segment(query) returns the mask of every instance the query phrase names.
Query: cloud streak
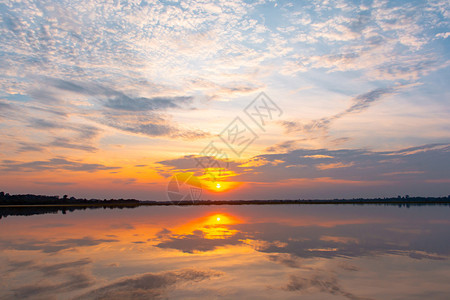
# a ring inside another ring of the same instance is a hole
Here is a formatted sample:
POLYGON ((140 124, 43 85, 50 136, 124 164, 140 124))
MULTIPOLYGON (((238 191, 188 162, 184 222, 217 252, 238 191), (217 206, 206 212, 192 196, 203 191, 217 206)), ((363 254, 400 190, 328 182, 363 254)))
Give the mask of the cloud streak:
POLYGON ((281 121, 280 123, 285 129, 287 133, 291 133, 296 132, 310 134, 317 134, 317 132, 321 134, 326 134, 332 122, 333 122, 350 114, 360 113, 366 110, 374 103, 389 95, 393 94, 398 88, 387 87, 389 88, 379 88, 363 94, 357 96, 352 99, 352 104, 345 110, 331 116, 311 121, 305 124, 299 121, 281 121))
POLYGON ((110 166, 106 166, 101 164, 91 163, 84 163, 73 161, 68 160, 64 158, 55 158, 43 161, 38 161, 22 162, 3 160, 0 165, 0 169, 4 171, 11 172, 30 172, 50 170, 62 170, 71 171, 92 172, 104 170, 109 170, 120 169, 120 167, 110 166))
POLYGON ((198 282, 211 279, 222 276, 222 273, 214 270, 188 269, 183 269, 179 270, 157 273, 149 273, 128 277, 122 278, 115 282, 110 284, 93 290, 75 299, 78 299, 124 299, 155 299, 163 296, 167 293, 169 289, 173 288, 178 284, 184 282, 198 282))
POLYGON ((285 289, 289 291, 302 292, 306 292, 310 290, 315 290, 337 296, 341 296, 347 299, 352 300, 369 300, 373 298, 360 297, 356 295, 345 290, 340 286, 336 277, 332 275, 320 274, 315 274, 309 277, 304 277, 296 275, 290 275, 289 279, 289 283, 286 285, 285 289))
POLYGON ((86 247, 99 245, 104 243, 108 243, 119 242, 115 239, 95 239, 87 236, 82 238, 73 238, 63 239, 55 241, 44 241, 44 242, 36 240, 0 240, 0 244, 6 249, 22 250, 29 251, 35 251, 33 250, 41 251, 44 253, 56 253, 64 250, 73 249, 79 247, 86 247))
POLYGON ((16 273, 27 272, 31 270, 41 273, 44 279, 35 284, 25 284, 15 288, 11 289, 11 297, 7 297, 6 299, 46 297, 51 297, 56 293, 68 293, 89 287, 93 285, 96 279, 85 269, 93 263, 90 259, 85 258, 80 260, 51 264, 37 263, 33 261, 15 261, 9 262, 9 272, 16 273))

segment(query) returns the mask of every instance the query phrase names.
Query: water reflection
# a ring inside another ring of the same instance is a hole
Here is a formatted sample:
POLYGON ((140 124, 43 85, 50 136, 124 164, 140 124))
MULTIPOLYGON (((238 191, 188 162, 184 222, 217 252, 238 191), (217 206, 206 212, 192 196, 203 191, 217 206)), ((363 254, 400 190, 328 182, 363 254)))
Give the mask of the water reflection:
POLYGON ((102 299, 201 298, 296 299, 301 295, 302 299, 384 299, 389 298, 422 299, 429 294, 434 299, 445 299, 450 292, 446 279, 450 274, 449 267, 450 245, 447 240, 450 233, 448 210, 437 207, 421 207, 413 209, 389 207, 340 207, 331 205, 318 207, 280 206, 251 207, 142 207, 132 210, 80 211, 65 215, 47 215, 24 217, 9 217, 0 221, 0 277, 0 298, 9 299, 102 299))

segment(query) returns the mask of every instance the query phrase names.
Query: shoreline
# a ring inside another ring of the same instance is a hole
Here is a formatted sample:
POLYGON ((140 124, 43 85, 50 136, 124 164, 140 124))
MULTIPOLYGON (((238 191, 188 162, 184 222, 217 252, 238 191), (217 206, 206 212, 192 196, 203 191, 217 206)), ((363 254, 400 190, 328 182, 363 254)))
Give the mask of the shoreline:
POLYGON ((399 205, 423 205, 450 204, 450 199, 445 199, 441 200, 435 200, 429 201, 425 200, 413 201, 398 200, 394 201, 390 200, 246 200, 214 201, 210 200, 194 201, 185 201, 177 202, 163 201, 131 203, 69 203, 35 204, 0 204, 0 208, 53 207, 127 207, 150 206, 199 206, 222 205, 303 205, 327 205, 325 204, 343 205, 350 204, 355 205, 376 204, 399 205))

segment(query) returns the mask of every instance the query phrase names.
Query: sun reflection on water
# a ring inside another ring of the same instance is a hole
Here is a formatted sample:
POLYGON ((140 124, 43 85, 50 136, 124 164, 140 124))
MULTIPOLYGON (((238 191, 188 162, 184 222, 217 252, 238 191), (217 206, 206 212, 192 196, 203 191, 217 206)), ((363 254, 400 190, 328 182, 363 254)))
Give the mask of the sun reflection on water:
POLYGON ((240 223, 239 219, 231 215, 223 213, 214 213, 194 220, 177 228, 173 229, 173 232, 179 234, 189 234, 195 231, 200 231, 203 233, 203 237, 207 239, 224 239, 236 234, 238 230, 228 228, 230 224, 231 225, 240 223))

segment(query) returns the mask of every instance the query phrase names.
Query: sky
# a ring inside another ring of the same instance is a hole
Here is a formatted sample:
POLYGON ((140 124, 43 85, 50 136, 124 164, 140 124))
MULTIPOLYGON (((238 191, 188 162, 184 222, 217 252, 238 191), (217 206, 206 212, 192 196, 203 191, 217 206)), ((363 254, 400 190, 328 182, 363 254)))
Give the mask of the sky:
POLYGON ((10 193, 28 193, 95 198, 134 198, 144 200, 168 200, 169 181, 180 173, 191 174, 200 180, 203 199, 293 199, 410 196, 447 196, 450 192, 450 172, 449 5, 447 1, 91 1, 3 1, 0 5, 0 189, 10 193))

